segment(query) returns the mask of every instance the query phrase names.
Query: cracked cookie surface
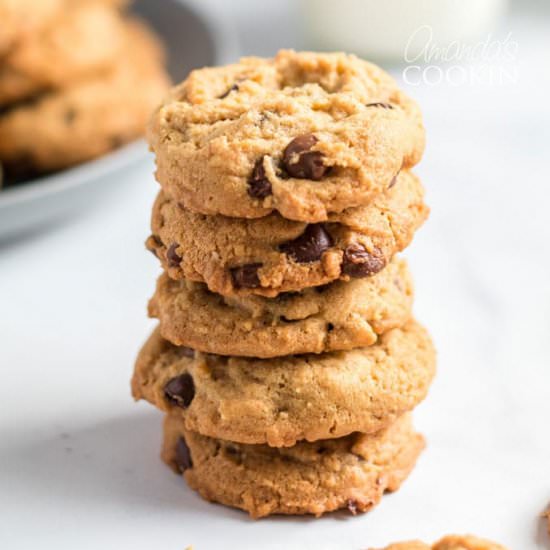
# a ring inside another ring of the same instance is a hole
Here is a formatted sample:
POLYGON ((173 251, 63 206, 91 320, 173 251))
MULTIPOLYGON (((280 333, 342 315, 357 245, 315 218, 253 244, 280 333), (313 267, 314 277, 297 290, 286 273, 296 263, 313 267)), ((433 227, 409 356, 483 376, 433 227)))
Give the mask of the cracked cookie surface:
POLYGON ((308 287, 323 285, 338 280, 370 276, 382 270, 395 254, 406 247, 426 218, 429 211, 423 200, 423 188, 418 178, 409 172, 402 172, 391 189, 377 197, 369 206, 350 208, 338 214, 332 214, 325 224, 310 224, 288 220, 276 214, 253 220, 198 214, 186 209, 161 192, 157 198, 152 215, 152 235, 145 244, 160 260, 169 276, 175 279, 185 278, 206 283, 211 291, 227 296, 254 294, 272 297, 282 292, 295 291, 308 287))
POLYGON ((183 280, 176 281, 163 274, 158 280, 155 294, 149 304, 149 315, 159 318, 161 335, 174 344, 189 347, 205 353, 259 357, 269 357, 350 349, 374 344, 380 334, 401 326, 410 318, 413 298, 412 280, 404 260, 395 258, 387 267, 373 277, 336 282, 325 286, 306 289, 295 293, 283 293, 272 299, 260 296, 226 297, 210 292, 204 284, 183 280))
POLYGON ((246 58, 234 65, 194 70, 185 81, 173 89, 153 117, 149 132, 149 142, 156 155, 157 179, 167 194, 195 212, 249 218, 263 217, 276 210, 285 218, 311 222, 326 221, 331 212, 339 212, 347 208, 366 204, 377 194, 387 189, 400 170, 412 167, 420 160, 424 147, 424 131, 418 105, 399 90, 393 79, 379 68, 352 55, 285 51, 272 59, 246 58))
POLYGON ((35 101, 12 108, 0 118, 0 157, 8 174, 19 176, 21 170, 40 173, 64 168, 101 155, 142 135, 152 108, 167 89, 168 80, 164 70, 162 49, 155 36, 137 20, 130 20, 125 27, 125 57, 117 62, 108 73, 76 84, 65 89, 39 96, 35 101))
POLYGON ((301 442, 290 448, 274 448, 263 445, 246 445, 207 437, 188 431, 179 417, 168 415, 165 420, 162 459, 177 472, 183 474, 187 482, 206 499, 245 510, 254 518, 275 514, 313 514, 318 516, 344 507, 354 514, 368 511, 380 501, 384 492, 397 490, 411 470, 424 446, 423 437, 414 432, 410 418, 407 414, 386 429, 369 436, 357 433, 338 439, 322 440, 311 443, 301 442))
POLYGON ((369 347, 319 355, 305 355, 260 359, 201 354, 189 348, 174 346, 160 336, 157 328, 138 354, 132 384, 133 398, 145 399, 162 410, 181 416, 187 429, 209 436, 245 443, 266 443, 272 446, 290 446, 303 439, 314 441, 318 439, 341 437, 355 431, 372 433, 386 426, 399 416, 415 407, 425 396, 435 371, 435 352, 427 332, 416 322, 410 321, 403 328, 391 330, 382 335, 377 343, 369 347))

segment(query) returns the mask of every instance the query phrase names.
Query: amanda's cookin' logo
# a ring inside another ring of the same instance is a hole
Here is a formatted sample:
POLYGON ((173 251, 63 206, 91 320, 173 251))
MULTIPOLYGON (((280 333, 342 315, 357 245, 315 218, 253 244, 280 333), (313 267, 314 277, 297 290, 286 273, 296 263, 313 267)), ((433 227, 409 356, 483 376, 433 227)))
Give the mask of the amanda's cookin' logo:
POLYGON ((456 40, 443 46, 438 44, 434 39, 433 28, 429 25, 423 25, 413 32, 405 46, 404 57, 407 66, 403 71, 403 79, 407 84, 415 86, 422 84, 433 85, 445 84, 455 86, 483 84, 496 85, 512 84, 517 82, 518 78, 517 56, 519 47, 518 43, 514 40, 511 32, 502 40, 495 39, 489 34, 485 39, 475 43, 467 43, 456 40))

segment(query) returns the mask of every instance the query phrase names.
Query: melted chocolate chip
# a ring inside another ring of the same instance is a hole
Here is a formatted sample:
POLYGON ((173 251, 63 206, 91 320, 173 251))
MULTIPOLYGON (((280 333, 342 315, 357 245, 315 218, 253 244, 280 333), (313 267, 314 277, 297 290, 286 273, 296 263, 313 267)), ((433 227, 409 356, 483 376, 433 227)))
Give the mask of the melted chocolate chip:
POLYGON ((375 103, 370 103, 366 104, 366 107, 376 107, 386 109, 391 109, 395 108, 391 104, 383 102, 373 102, 375 103))
POLYGON ((258 275, 258 269, 263 265, 260 263, 254 263, 237 267, 231 269, 231 275, 233 283, 236 288, 256 288, 260 286, 260 281, 258 275))
POLYGON ((223 99, 227 97, 231 92, 235 91, 239 91, 239 86, 235 83, 225 92, 220 96, 219 95, 219 99, 223 99))
POLYGON ((348 499, 347 504, 346 502, 348 510, 353 514, 351 515, 356 515, 358 510, 358 505, 357 501, 350 499, 348 499))
POLYGON ((294 259, 297 263, 305 263, 320 260, 322 254, 332 246, 333 242, 331 237, 322 224, 312 224, 307 226, 303 234, 292 241, 279 245, 279 249, 294 259))
POLYGON ((189 449, 184 438, 180 436, 176 445, 175 454, 175 462, 178 468, 182 473, 188 469, 193 467, 190 450, 189 449))
POLYGON ((195 351, 191 348, 184 346, 180 346, 176 349, 178 350, 178 354, 182 357, 194 358, 195 356, 195 351))
POLYGON ((174 267, 179 267, 181 260, 182 262, 182 257, 177 254, 176 249, 180 246, 176 243, 172 243, 167 250, 166 255, 167 262, 169 267, 176 268, 174 267))
POLYGON ((327 173, 330 167, 324 165, 324 155, 318 151, 310 151, 319 140, 312 134, 304 134, 293 139, 286 147, 283 154, 283 164, 288 174, 294 178, 307 179, 318 181, 327 173))
POLYGON ((264 156, 256 161, 254 168, 251 175, 248 179, 248 186, 247 193, 253 198, 262 199, 272 194, 272 189, 271 182, 267 179, 263 163, 264 156))
POLYGON ((167 400, 173 405, 183 408, 187 408, 191 403, 195 394, 195 389, 193 379, 189 373, 184 373, 168 381, 164 387, 164 393, 167 400))
POLYGON ((386 263, 385 259, 377 249, 370 254, 363 245, 355 243, 350 245, 345 249, 342 266, 342 272, 347 275, 356 278, 368 277, 380 271, 385 267, 386 263))

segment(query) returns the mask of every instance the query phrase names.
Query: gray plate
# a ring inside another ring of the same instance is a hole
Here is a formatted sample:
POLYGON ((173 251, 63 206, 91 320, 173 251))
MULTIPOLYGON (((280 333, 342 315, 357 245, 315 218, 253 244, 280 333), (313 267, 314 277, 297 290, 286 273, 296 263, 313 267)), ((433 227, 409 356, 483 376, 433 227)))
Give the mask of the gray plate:
MULTIPOLYGON (((0 241, 4 241, 24 232, 30 232, 92 204, 111 189, 116 181, 116 173, 146 156, 146 147, 142 139, 98 159, 58 173, 0 191, 0 241)), ((168 54, 168 69, 174 82, 181 81, 192 68, 229 62, 237 58, 238 50, 233 33, 212 14, 203 12, 175 0, 134 0, 132 11, 146 18, 164 40, 168 54)))

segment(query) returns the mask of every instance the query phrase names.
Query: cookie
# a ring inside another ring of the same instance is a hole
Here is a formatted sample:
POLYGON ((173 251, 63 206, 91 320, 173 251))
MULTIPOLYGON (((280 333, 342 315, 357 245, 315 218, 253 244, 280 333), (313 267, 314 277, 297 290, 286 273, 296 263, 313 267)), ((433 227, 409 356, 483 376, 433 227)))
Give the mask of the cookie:
POLYGON ((164 340, 156 329, 139 353, 132 382, 132 392, 135 399, 145 399, 162 410, 184 418, 186 428, 208 436, 244 443, 266 443, 272 446, 292 446, 299 440, 314 441, 318 439, 342 437, 354 431, 372 433, 386 426, 399 416, 415 407, 425 396, 435 370, 435 354, 429 336, 421 326, 411 320, 403 328, 387 331, 375 345, 365 348, 319 355, 304 355, 265 359, 205 355, 185 347, 177 347, 164 340))
POLYGON ((26 38, 36 32, 47 24, 59 13, 65 0, 0 0, 0 20, 2 23, 0 26, 0 55, 4 55, 16 42, 26 38))
POLYGON ((164 426, 163 460, 177 472, 181 472, 190 486, 199 492, 203 498, 245 510, 254 518, 275 514, 313 514, 317 516, 343 508, 354 514, 368 511, 380 501, 385 491, 396 491, 412 469, 425 444, 422 436, 414 432, 410 418, 406 416, 398 419, 388 428, 370 436, 355 433, 339 439, 323 440, 311 443, 301 442, 290 448, 274 448, 263 445, 245 445, 207 437, 187 430, 179 417, 167 415, 164 426))
POLYGON ((13 47, 2 59, 0 66, 0 105, 4 105, 30 97, 49 89, 65 87, 86 78, 96 76, 99 71, 107 69, 119 55, 124 44, 124 23, 119 13, 103 2, 93 1, 65 2, 62 10, 48 25, 27 36, 13 47))
POLYGON ((382 550, 507 550, 504 546, 482 539, 469 535, 461 536, 451 535, 445 537, 431 546, 418 541, 403 542, 390 545, 382 550))
POLYGON ((41 96, 34 101, 11 110, 0 117, 0 158, 9 176, 36 172, 40 173, 61 169, 97 157, 142 135, 151 111, 168 86, 168 80, 162 65, 162 51, 156 38, 139 22, 133 21, 126 27, 126 55, 107 73, 59 91, 41 96))
POLYGON ((410 168, 420 160, 424 147, 424 134, 419 107, 399 89, 393 79, 378 67, 350 55, 339 53, 317 53, 282 50, 273 59, 245 58, 235 65, 193 71, 185 81, 174 89, 153 117, 149 133, 150 146, 156 154, 157 178, 168 195, 196 212, 248 218, 263 217, 276 210, 287 219, 311 222, 326 221, 331 212, 340 212, 347 208, 367 204, 377 194, 387 189, 400 169, 410 168))
POLYGON ((264 358, 305 353, 317 353, 368 346, 375 343, 379 335, 404 324, 410 318, 413 296, 412 281, 404 260, 394 259, 384 270, 370 278, 353 279, 349 282, 338 281, 329 285, 307 289, 300 292, 280 294, 274 299, 257 296, 225 298, 209 291, 205 285, 184 280, 176 281, 163 274, 158 280, 155 294, 149 304, 149 315, 159 318, 161 335, 175 345, 190 347, 201 352, 225 355, 238 355, 264 358))
POLYGON ((369 206, 351 208, 339 214, 331 214, 328 222, 321 224, 309 224, 288 220, 276 214, 253 220, 198 214, 186 209, 161 191, 156 201, 152 217, 152 235, 145 244, 160 260, 171 278, 178 279, 184 278, 206 283, 210 290, 227 296, 254 294, 272 297, 282 292, 296 291, 306 287, 323 285, 339 279, 345 280, 373 275, 382 269, 396 253, 404 249, 428 215, 428 208, 423 201, 423 188, 418 178, 407 171, 401 173, 393 187, 373 200, 369 206))

